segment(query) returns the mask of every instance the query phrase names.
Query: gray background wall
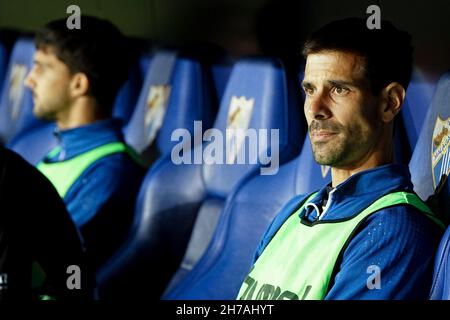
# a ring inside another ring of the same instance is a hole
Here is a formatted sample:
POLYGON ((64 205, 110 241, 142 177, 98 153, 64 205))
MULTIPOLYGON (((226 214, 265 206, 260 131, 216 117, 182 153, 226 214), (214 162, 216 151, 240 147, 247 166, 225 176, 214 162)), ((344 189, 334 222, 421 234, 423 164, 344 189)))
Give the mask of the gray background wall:
POLYGON ((366 16, 365 11, 369 4, 380 4, 383 19, 390 19, 399 27, 412 33, 415 49, 416 65, 425 72, 427 77, 434 78, 450 67, 450 0, 409 1, 405 0, 390 1, 344 0, 339 1, 323 0, 274 1, 270 0, 38 0, 0 0, 0 28, 10 27, 28 31, 33 31, 52 19, 67 16, 66 9, 69 4, 76 4, 81 7, 82 14, 89 14, 109 19, 119 26, 125 34, 168 44, 180 44, 194 41, 213 42, 223 47, 232 55, 267 53, 282 55, 286 52, 296 50, 305 35, 321 25, 334 19, 350 16, 366 16))

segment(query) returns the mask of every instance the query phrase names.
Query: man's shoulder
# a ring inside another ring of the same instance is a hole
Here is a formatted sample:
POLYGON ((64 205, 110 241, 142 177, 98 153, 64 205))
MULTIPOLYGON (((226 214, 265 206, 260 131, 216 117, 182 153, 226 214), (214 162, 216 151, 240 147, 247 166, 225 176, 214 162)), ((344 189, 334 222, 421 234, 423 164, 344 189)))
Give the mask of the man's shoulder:
POLYGON ((312 193, 308 194, 300 194, 293 197, 284 205, 280 211, 275 217, 273 221, 276 222, 278 221, 280 225, 286 221, 293 213, 299 209, 306 200, 310 197, 312 193))
POLYGON ((298 210, 303 203, 311 194, 301 194, 295 196, 288 201, 277 214, 267 229, 263 236, 258 249, 254 258, 254 262, 255 261, 280 228, 293 213, 298 210))
POLYGON ((124 152, 115 153, 99 159, 93 163, 84 171, 71 188, 71 191, 89 188, 94 190, 97 194, 99 192, 101 193, 105 192, 109 194, 129 189, 132 190, 136 190, 140 185, 145 174, 145 169, 133 160, 131 156, 124 152))
POLYGON ((377 211, 370 216, 369 219, 376 220, 383 220, 400 225, 415 225, 438 227, 436 228, 441 229, 437 223, 433 221, 428 214, 414 206, 409 204, 399 204, 383 208, 377 211))
POLYGON ((127 152, 118 152, 106 156, 99 159, 94 162, 86 171, 87 173, 92 174, 97 174, 98 172, 113 173, 115 177, 120 177, 124 175, 131 174, 144 174, 144 168, 127 152))
POLYGON ((369 235, 373 237, 379 235, 385 242, 396 239, 398 240, 402 239, 406 243, 418 242, 427 243, 434 246, 439 240, 443 233, 443 229, 432 219, 425 213, 413 206, 406 204, 402 204, 381 209, 369 216, 360 227, 360 231, 363 230, 369 235))

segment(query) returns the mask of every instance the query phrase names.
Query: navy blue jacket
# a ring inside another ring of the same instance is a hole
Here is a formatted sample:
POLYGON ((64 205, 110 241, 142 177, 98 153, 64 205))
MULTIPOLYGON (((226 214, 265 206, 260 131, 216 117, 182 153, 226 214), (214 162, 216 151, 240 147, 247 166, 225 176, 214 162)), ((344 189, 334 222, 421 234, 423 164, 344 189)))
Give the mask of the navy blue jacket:
MULTIPOLYGON (((324 299, 427 299, 431 287, 433 260, 443 231, 438 225, 415 208, 407 205, 400 205, 383 209, 369 216, 353 236, 345 250, 336 273, 332 279, 330 290, 324 299), (377 265, 380 271, 381 289, 369 289, 367 282, 374 272, 367 267, 377 265)), ((395 191, 414 192, 407 167, 396 165, 385 165, 355 174, 337 186, 328 199, 327 210, 319 217, 323 221, 337 220, 349 217, 363 210, 380 197, 395 191)), ((276 217, 266 232, 255 256, 255 261, 281 226, 306 198, 304 194, 291 199, 276 217)), ((298 214, 313 222, 319 216, 314 205, 308 205, 298 214)), ((329 194, 325 185, 311 201, 318 207, 322 206, 324 198, 329 194)))

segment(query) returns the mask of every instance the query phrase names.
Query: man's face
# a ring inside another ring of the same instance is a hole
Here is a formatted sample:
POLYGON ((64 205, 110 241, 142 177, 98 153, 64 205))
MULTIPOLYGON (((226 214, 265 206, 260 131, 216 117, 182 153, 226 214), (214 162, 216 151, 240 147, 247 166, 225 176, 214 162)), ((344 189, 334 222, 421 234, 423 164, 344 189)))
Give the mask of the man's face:
POLYGON ((69 69, 63 62, 58 59, 51 49, 47 48, 46 50, 37 50, 34 57, 34 64, 32 69, 25 79, 25 85, 32 90, 34 106, 33 112, 36 117, 49 120, 56 120, 58 113, 63 112, 69 107, 70 103, 69 87, 71 78, 71 74, 69 69))
POLYGON ((325 51, 307 56, 305 75, 302 85, 306 94, 306 99, 304 105, 304 111, 308 123, 309 133, 315 159, 320 164, 340 168, 354 167, 368 159, 373 152, 381 132, 381 121, 379 113, 379 98, 371 93, 369 81, 365 78, 364 71, 365 61, 356 54, 336 51, 325 51))

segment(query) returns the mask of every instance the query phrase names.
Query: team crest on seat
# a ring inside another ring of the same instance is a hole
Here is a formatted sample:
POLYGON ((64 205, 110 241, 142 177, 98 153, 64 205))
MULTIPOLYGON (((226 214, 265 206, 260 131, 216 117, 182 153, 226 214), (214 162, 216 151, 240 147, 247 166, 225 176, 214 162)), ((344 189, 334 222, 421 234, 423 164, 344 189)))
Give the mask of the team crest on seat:
POLYGON ((27 74, 27 67, 22 64, 14 64, 12 67, 9 82, 9 93, 8 97, 10 109, 11 117, 13 120, 16 119, 19 114, 22 100, 24 92, 24 81, 27 74))
POLYGON ((253 98, 247 100, 245 96, 238 98, 236 96, 232 96, 228 112, 226 135, 227 164, 233 164, 240 150, 245 139, 245 135, 240 133, 239 131, 246 131, 248 128, 253 110, 254 100, 253 98))
POLYGON ((146 140, 147 144, 151 144, 155 138, 158 131, 162 125, 162 124, 166 111, 170 94, 171 88, 169 85, 152 85, 149 90, 149 92, 146 104, 144 121, 144 125, 146 140))
POLYGON ((450 139, 450 117, 443 121, 438 115, 436 122, 433 132, 432 139, 431 161, 433 174, 433 179, 434 189, 438 186, 442 179, 448 177, 450 170, 450 155, 449 151, 450 139))

